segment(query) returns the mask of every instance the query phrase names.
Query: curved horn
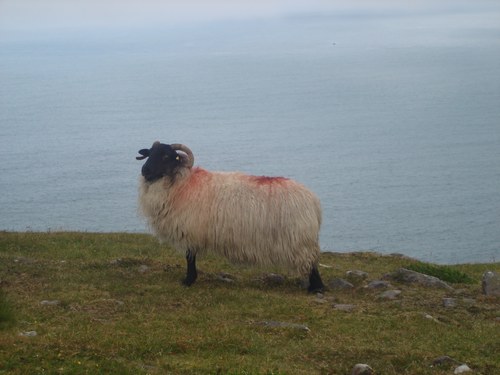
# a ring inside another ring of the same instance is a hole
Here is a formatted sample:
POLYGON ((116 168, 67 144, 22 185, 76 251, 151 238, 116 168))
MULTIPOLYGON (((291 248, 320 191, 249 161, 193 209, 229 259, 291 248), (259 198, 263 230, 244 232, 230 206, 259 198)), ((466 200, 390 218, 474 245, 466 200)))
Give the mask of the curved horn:
POLYGON ((171 146, 174 150, 178 151, 177 150, 184 152, 187 156, 186 165, 187 168, 191 168, 194 164, 194 156, 191 150, 186 146, 182 144, 171 144, 171 146))

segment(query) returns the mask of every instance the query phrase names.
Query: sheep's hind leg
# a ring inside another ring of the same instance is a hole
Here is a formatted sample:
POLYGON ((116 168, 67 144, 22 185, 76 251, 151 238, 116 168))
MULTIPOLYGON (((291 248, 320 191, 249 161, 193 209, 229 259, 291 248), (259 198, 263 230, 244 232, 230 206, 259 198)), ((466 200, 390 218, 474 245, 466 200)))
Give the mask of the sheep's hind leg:
POLYGON ((310 293, 323 292, 324 288, 324 285, 320 276, 317 266, 313 266, 309 276, 309 285, 308 290, 310 293))
POLYGON ((183 281, 183 285, 189 286, 193 284, 197 278, 196 261, 196 255, 192 253, 189 249, 186 253, 187 267, 187 273, 186 277, 183 281))

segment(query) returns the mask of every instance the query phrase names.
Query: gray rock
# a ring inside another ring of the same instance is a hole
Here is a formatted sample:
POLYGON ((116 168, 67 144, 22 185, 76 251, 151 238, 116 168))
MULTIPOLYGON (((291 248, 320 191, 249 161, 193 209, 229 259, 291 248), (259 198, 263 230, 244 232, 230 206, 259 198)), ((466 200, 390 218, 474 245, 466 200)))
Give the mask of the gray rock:
POLYGON ((449 308, 453 308, 457 306, 457 300, 454 298, 443 298, 442 301, 444 307, 449 308))
POLYGON ((378 296, 379 299, 392 300, 396 300, 401 293, 401 291, 400 290, 389 290, 382 293, 378 296))
POLYGON ((373 280, 375 281, 371 281, 366 287, 366 288, 373 289, 386 289, 391 287, 391 285, 388 281, 380 280, 373 280))
POLYGON ((149 271, 150 267, 146 265, 140 265, 138 268, 138 272, 143 274, 149 271))
POLYGON ((443 289, 452 290, 454 289, 445 282, 436 277, 424 274, 414 271, 403 268, 400 269, 390 274, 386 275, 386 277, 399 282, 414 284, 418 284, 427 287, 439 288, 443 289))
POLYGON ((311 331, 310 330, 306 325, 300 324, 291 323, 275 321, 263 321, 256 324, 262 325, 267 327, 280 328, 288 328, 295 329, 307 332, 311 331))
POLYGON ((441 323, 440 321, 431 315, 426 313, 422 314, 422 316, 426 319, 430 320, 436 323, 441 323))
POLYGON ((465 364, 463 364, 454 369, 454 374, 461 374, 463 373, 472 371, 472 369, 468 366, 465 364))
POLYGON ((374 374, 374 372, 372 368, 369 365, 365 364, 356 364, 353 368, 351 374, 352 375, 370 375, 374 374))
POLYGON ((355 286, 351 283, 343 279, 339 278, 333 278, 328 284, 329 287, 336 290, 342 290, 353 289, 354 287, 355 286))
POLYGON ((485 295, 490 296, 500 296, 500 275, 497 273, 493 271, 488 271, 483 274, 482 283, 482 290, 485 295))
POLYGON ((349 312, 353 311, 355 309, 355 305, 349 304, 333 304, 333 308, 336 310, 342 311, 349 312))
POLYGON ((346 272, 346 277, 348 281, 354 284, 358 284, 368 278, 368 273, 365 272, 360 270, 350 270, 346 272))
POLYGON ((459 364, 460 362, 446 355, 442 356, 441 356, 433 360, 432 365, 433 366, 438 366, 455 364, 459 364))
POLYGON ((283 285, 285 282, 285 277, 279 274, 274 273, 270 273, 263 275, 262 280, 263 281, 269 285, 276 286, 283 285))
POLYGON ((234 280, 233 276, 227 273, 221 272, 216 275, 216 279, 223 282, 229 283, 233 283, 234 281, 234 280))
POLYGON ((37 332, 35 331, 28 331, 26 332, 22 332, 21 331, 20 336, 29 337, 33 337, 37 336, 37 332))
POLYGON ((40 303, 41 305, 46 306, 56 306, 60 304, 61 302, 58 300, 42 300, 40 303))

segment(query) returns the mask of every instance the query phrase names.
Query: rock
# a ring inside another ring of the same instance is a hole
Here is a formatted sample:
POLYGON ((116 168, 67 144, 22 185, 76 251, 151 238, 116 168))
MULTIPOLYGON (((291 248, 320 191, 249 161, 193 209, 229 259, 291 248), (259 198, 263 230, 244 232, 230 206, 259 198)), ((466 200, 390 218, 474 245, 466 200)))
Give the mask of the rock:
POLYGON ((315 303, 321 304, 325 304, 329 302, 329 300, 322 297, 316 296, 316 298, 314 300, 315 303))
POLYGON ((433 360, 432 365, 433 366, 449 365, 454 364, 458 364, 459 362, 452 358, 446 355, 442 356, 441 356, 433 360))
POLYGON ((457 302, 455 298, 443 298, 442 301, 444 307, 448 308, 452 308, 457 306, 457 302))
POLYGON ((138 268, 138 272, 142 274, 147 273, 145 272, 149 271, 150 267, 146 265, 140 265, 138 268))
POLYGON ((220 281, 222 281, 228 283, 233 283, 234 281, 234 280, 233 276, 227 273, 221 272, 216 275, 216 279, 220 281))
POLYGON ((333 304, 333 308, 336 310, 348 312, 352 311, 355 309, 355 305, 349 304, 333 304))
POLYGON ((348 281, 354 284, 358 284, 365 280, 368 276, 368 273, 365 272, 360 270, 350 270, 346 272, 346 277, 348 281))
POLYGON ((332 279, 328 284, 329 287, 336 290, 342 290, 353 289, 354 287, 355 286, 351 283, 343 279, 339 278, 334 278, 336 279, 332 279))
POLYGON ((306 325, 300 324, 291 323, 275 321, 263 321, 256 324, 262 325, 267 327, 284 328, 290 328, 299 330, 307 332, 311 331, 310 330, 306 325))
POLYGON ((388 281, 378 280, 373 280, 375 281, 371 281, 365 288, 372 289, 383 289, 390 288, 391 286, 391 285, 388 281))
POLYGON ((58 300, 43 300, 39 303, 42 305, 47 306, 55 306, 60 304, 61 302, 58 300))
POLYGON ((269 285, 276 286, 283 285, 285 282, 285 277, 279 274, 271 273, 270 273, 263 275, 262 280, 263 281, 269 285))
POLYGON ((487 271, 483 274, 482 283, 482 290, 485 295, 490 296, 500 296, 500 275, 497 273, 493 271, 487 271))
POLYGON ((418 284, 427 287, 442 288, 440 289, 454 290, 445 282, 436 277, 424 274, 414 271, 403 268, 400 269, 390 274, 386 275, 386 277, 399 282, 418 284))
POLYGON ((372 368, 369 365, 365 364, 356 364, 353 368, 351 374, 352 375, 370 375, 374 374, 374 372, 372 368))
POLYGON ((382 293, 377 297, 380 299, 391 300, 395 300, 401 294, 401 290, 389 290, 382 293))
POLYGON ((35 331, 28 331, 26 332, 22 332, 21 331, 20 336, 30 337, 34 337, 37 336, 37 332, 35 331))
POLYGON ((441 323, 440 321, 431 315, 426 313, 424 313, 423 316, 425 319, 431 320, 437 323, 441 323))
POLYGON ((463 373, 472 371, 472 369, 468 366, 465 364, 463 364, 454 369, 454 374, 461 374, 463 373))

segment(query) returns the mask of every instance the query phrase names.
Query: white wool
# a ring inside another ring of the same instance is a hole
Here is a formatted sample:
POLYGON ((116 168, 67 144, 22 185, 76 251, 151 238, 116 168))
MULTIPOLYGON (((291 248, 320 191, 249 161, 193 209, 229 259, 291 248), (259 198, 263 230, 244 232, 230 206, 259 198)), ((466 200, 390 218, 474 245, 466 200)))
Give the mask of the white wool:
POLYGON ((195 254, 209 252, 221 255, 235 263, 283 266, 301 275, 307 275, 318 262, 320 251, 318 240, 321 223, 321 209, 319 199, 310 191, 302 185, 288 179, 249 176, 239 173, 209 172, 199 168, 188 169, 184 168, 172 183, 168 176, 149 184, 141 176, 139 196, 139 207, 155 234, 164 242, 181 252, 189 250, 195 254))

